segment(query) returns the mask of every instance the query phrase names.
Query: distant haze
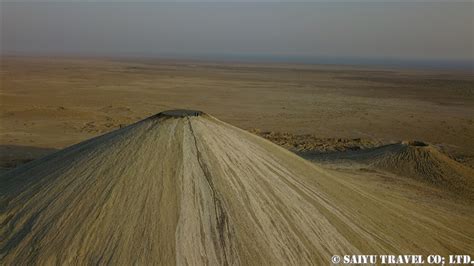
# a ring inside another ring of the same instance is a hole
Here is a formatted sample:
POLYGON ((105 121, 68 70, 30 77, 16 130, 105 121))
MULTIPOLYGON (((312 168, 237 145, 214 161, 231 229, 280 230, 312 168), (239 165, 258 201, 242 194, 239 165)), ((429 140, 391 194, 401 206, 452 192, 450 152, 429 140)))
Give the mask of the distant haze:
POLYGON ((67 3, 63 2, 37 3, 1 3, 1 54, 114 56, 165 57, 210 59, 281 61, 311 63, 356 64, 411 64, 423 66, 469 68, 474 60, 474 23, 472 2, 444 3, 363 2, 337 3, 178 3, 67 3))

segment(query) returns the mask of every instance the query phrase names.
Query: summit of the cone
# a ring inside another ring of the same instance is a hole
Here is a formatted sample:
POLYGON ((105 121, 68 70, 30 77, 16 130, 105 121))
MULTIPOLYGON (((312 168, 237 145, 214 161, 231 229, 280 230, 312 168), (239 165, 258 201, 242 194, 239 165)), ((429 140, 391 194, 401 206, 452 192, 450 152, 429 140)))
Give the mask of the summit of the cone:
POLYGON ((414 147, 426 147, 430 145, 422 141, 416 140, 406 140, 401 142, 403 143, 401 144, 414 147))
POLYGON ((184 118, 182 117, 196 116, 200 116, 205 113, 202 113, 204 112, 198 110, 180 109, 173 109, 175 110, 170 110, 164 111, 159 113, 158 116, 175 117, 184 118))

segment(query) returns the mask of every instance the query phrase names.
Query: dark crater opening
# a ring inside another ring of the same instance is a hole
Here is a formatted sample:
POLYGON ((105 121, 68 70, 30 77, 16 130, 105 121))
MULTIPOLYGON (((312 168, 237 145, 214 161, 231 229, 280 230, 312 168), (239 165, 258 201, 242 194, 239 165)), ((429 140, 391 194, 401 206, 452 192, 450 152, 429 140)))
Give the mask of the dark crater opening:
POLYGON ((164 111, 158 114, 160 116, 176 117, 180 117, 199 116, 203 114, 203 112, 202 111, 194 110, 181 109, 177 109, 175 110, 170 110, 164 111))
POLYGON ((419 147, 423 147, 428 146, 428 144, 421 141, 415 140, 412 140, 408 141, 403 141, 402 143, 406 145, 419 147))

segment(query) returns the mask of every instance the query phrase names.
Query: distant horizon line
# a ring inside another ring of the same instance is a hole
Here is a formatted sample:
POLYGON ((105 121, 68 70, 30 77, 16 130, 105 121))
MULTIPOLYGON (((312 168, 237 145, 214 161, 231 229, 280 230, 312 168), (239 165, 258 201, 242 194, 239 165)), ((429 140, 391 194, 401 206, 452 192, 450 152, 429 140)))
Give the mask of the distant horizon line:
POLYGON ((151 55, 135 54, 113 55, 88 53, 36 53, 14 52, 2 52, 0 54, 1 57, 41 57, 74 58, 97 58, 120 59, 144 59, 157 60, 196 61, 222 63, 250 63, 263 64, 267 63, 276 64, 291 64, 314 65, 365 67, 375 67, 404 68, 426 70, 455 70, 464 71, 469 70, 474 71, 474 59, 418 59, 386 57, 363 57, 345 56, 341 57, 333 56, 315 56, 293 55, 246 54, 171 54, 151 55))

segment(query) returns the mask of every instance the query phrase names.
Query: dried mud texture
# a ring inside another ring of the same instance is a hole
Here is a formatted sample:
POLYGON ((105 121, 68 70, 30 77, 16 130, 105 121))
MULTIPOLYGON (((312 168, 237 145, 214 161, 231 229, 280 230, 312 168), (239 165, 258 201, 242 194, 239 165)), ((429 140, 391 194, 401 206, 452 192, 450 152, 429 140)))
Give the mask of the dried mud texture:
POLYGON ((0 264, 7 265, 85 264, 196 265, 309 265, 328 264, 332 254, 469 254, 474 251, 472 246, 474 231, 468 224, 472 221, 472 207, 444 209, 436 205, 428 210, 418 203, 384 193, 370 192, 351 182, 353 176, 323 169, 266 140, 206 115, 180 117, 154 116, 129 126, 75 145, 23 166, 0 176, 0 264))
POLYGON ((249 131, 285 148, 295 152, 323 152, 346 151, 353 151, 377 147, 383 143, 372 139, 356 138, 323 138, 309 134, 294 134, 286 132, 282 132, 262 131, 258 129, 251 129, 249 131))

